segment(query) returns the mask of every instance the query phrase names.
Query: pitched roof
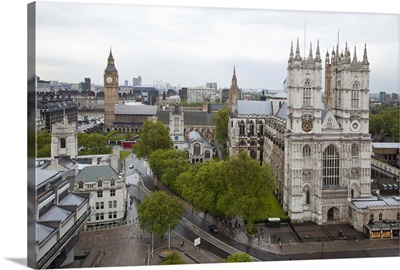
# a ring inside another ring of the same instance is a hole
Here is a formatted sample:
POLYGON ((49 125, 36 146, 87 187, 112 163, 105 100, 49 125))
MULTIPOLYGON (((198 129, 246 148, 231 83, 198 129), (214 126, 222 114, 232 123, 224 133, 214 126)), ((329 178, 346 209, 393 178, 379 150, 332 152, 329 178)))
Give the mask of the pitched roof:
POLYGON ((264 101, 256 100, 237 100, 238 115, 261 115, 263 116, 272 114, 272 109, 271 102, 268 100, 264 101))
POLYGON ((156 115, 157 113, 157 106, 143 105, 130 105, 127 104, 123 105, 115 105, 115 114, 122 114, 141 115, 156 115))
POLYGON ((89 166, 85 167, 78 173, 77 178, 77 179, 81 179, 86 182, 96 182, 98 181, 98 177, 100 177, 105 181, 109 181, 111 177, 114 177, 116 181, 117 180, 119 179, 119 176, 117 172, 109 165, 100 165, 96 166, 89 166))

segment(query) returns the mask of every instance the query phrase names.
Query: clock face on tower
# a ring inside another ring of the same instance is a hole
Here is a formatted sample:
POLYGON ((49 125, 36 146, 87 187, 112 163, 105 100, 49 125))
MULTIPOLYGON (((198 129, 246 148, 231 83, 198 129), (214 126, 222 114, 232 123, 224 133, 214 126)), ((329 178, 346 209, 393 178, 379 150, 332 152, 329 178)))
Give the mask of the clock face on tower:
POLYGON ((112 76, 111 78, 110 76, 106 78, 106 82, 109 83, 113 82, 112 81, 112 76))
POLYGON ((303 120, 302 123, 302 128, 304 132, 310 132, 312 130, 313 126, 313 124, 311 120, 303 120))

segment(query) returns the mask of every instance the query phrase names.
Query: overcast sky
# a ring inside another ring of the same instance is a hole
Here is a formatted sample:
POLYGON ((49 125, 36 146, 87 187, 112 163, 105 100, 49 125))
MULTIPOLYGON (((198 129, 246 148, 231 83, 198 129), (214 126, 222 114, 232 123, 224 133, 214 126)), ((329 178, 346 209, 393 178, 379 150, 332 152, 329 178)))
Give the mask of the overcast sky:
POLYGON ((287 75, 287 65, 291 42, 295 45, 298 38, 302 55, 308 56, 311 42, 314 56, 318 39, 322 58, 336 46, 339 32, 339 49, 343 51, 347 43, 353 58, 355 46, 358 59, 362 59, 365 44, 366 44, 370 66, 370 92, 394 92, 399 90, 399 15, 349 12, 282 10, 200 7, 146 6, 127 4, 56 2, 37 2, 36 52, 37 74, 41 79, 77 83, 88 77, 96 84, 103 84, 103 74, 111 46, 121 85, 126 79, 132 86, 132 78, 141 75, 144 85, 153 85, 154 79, 183 87, 200 86, 210 82, 216 82, 219 87, 230 87, 233 69, 235 65, 239 87, 244 88, 282 89, 284 80, 287 75))

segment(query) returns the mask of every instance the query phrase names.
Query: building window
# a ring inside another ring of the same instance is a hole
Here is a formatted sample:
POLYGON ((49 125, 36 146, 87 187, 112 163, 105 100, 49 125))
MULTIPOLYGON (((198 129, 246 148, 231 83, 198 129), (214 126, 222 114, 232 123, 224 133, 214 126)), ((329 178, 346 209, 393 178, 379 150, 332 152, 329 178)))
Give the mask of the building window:
POLYGON ((113 207, 116 208, 117 208, 117 201, 115 199, 113 202, 113 207))
POLYGON ((398 212, 397 215, 397 221, 400 221, 400 212, 398 212))
POLYGON ((114 213, 110 212, 107 214, 109 214, 108 217, 110 219, 112 219, 112 214, 114 213))
POLYGON ((115 196, 115 191, 116 190, 112 189, 110 191, 110 196, 115 196))
POLYGON ((309 145, 305 145, 303 148, 303 158, 310 158, 311 156, 311 147, 309 145))
POLYGON ((104 213, 100 213, 100 220, 104 220, 104 213))
POLYGON ((239 134, 240 136, 244 136, 245 134, 245 124, 243 120, 242 119, 239 125, 239 134))
POLYGON ((97 197, 99 198, 103 197, 103 191, 99 190, 101 191, 97 191, 97 197))
POLYGON ((83 189, 83 182, 79 182, 79 189, 83 189))
POLYGON ((100 218, 100 216, 97 212, 95 216, 96 221, 98 221, 100 218))
POLYGON ((113 217, 114 219, 117 218, 117 212, 113 212, 113 217))
POLYGON ((324 150, 323 155, 323 186, 328 187, 334 186, 338 186, 339 184, 339 155, 337 150, 335 146, 334 145, 330 145, 324 150))
POLYGON ((352 144, 351 149, 351 156, 354 157, 358 157, 359 155, 359 149, 357 145, 356 144, 352 144))
POLYGON ((332 124, 332 118, 328 118, 327 123, 327 128, 331 129, 333 125, 332 124))
POLYGON ((252 121, 250 121, 250 131, 249 129, 250 134, 248 135, 253 136, 254 136, 254 122, 252 121))
POLYGON ((102 187, 102 183, 103 185, 102 181, 98 181, 98 187, 102 187))
POLYGON ((100 209, 99 204, 100 206, 99 202, 96 202, 96 209, 100 209))
POLYGON ((303 106, 307 107, 311 106, 312 102, 311 93, 311 83, 309 79, 306 79, 306 80, 303 86, 303 106))
POLYGON ((205 158, 210 158, 210 151, 206 150, 208 151, 205 151, 205 158))
POLYGON ((309 205, 310 203, 310 191, 308 190, 306 190, 305 195, 305 204, 309 205))
POLYGON ((379 221, 382 221, 383 219, 383 214, 381 212, 379 215, 379 221))
POLYGON ((111 201, 108 202, 108 207, 111 208, 113 208, 113 202, 111 201))
POLYGON ((61 138, 60 141, 60 148, 66 148, 66 142, 65 138, 61 138))
POLYGON ((374 215, 372 212, 370 215, 370 221, 373 222, 374 222, 374 215))
POLYGON ((111 180, 111 186, 115 186, 115 180, 111 180))
POLYGON ((100 209, 104 209, 104 202, 100 202, 100 209))
POLYGON ((355 82, 354 84, 353 82, 351 93, 351 107, 354 108, 359 108, 359 86, 357 82, 355 82))
POLYGON ((195 143, 194 146, 194 155, 200 155, 200 144, 199 143, 195 143))

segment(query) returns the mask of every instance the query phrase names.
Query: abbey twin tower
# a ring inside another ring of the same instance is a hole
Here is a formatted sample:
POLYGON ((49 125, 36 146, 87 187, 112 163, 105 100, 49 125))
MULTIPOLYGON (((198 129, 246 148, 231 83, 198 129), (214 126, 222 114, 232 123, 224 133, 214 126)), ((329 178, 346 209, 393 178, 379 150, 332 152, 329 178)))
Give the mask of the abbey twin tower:
MULTIPOLYGON (((295 47, 291 44, 287 68, 287 77, 284 84, 285 92, 283 96, 273 96, 260 101, 248 100, 241 100, 235 70, 233 76, 230 97, 229 138, 228 149, 230 157, 236 155, 241 151, 246 151, 261 163, 268 162, 272 165, 278 185, 275 195, 293 222, 311 221, 318 224, 334 222, 354 223, 350 207, 352 200, 371 198, 371 158, 372 148, 369 130, 369 65, 366 44, 359 59, 355 47, 352 55, 347 45, 339 52, 339 45, 322 58, 318 41, 314 55, 311 44, 308 56, 301 56, 298 39, 295 47)), ((361 214, 362 224, 369 218, 361 214)))

